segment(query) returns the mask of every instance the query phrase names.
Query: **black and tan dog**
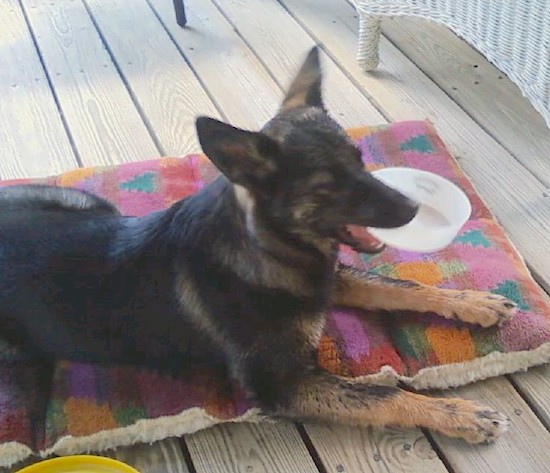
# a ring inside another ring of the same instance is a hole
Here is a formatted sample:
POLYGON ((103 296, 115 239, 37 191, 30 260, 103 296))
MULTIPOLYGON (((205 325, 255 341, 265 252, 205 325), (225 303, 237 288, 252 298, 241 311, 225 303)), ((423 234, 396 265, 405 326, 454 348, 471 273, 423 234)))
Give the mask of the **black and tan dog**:
POLYGON ((224 175, 201 191, 163 211, 140 218, 122 217, 108 202, 76 190, 39 186, 17 186, 0 189, 0 333, 38 356, 102 362, 128 362, 163 367, 184 365, 193 359, 221 363, 242 382, 267 414, 297 419, 313 419, 351 424, 421 426, 475 443, 493 439, 506 429, 507 418, 491 409, 466 400, 431 398, 393 387, 379 386, 331 375, 317 368, 316 351, 328 311, 335 305, 391 311, 417 310, 488 327, 512 316, 515 305, 502 297, 484 293, 437 289, 409 282, 376 277, 336 264, 337 245, 342 242, 361 250, 364 246, 361 227, 401 227, 414 217, 417 206, 364 171, 358 150, 326 112, 322 103, 318 52, 311 51, 284 99, 280 112, 259 132, 244 131, 206 117, 197 119, 197 131, 203 149, 224 175))

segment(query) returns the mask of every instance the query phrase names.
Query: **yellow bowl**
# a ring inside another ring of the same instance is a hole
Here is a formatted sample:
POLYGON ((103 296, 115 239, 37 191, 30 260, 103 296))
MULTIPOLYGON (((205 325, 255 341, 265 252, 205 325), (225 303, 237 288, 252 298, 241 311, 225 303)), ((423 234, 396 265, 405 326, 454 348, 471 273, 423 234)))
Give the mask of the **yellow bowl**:
POLYGON ((137 470, 124 463, 116 460, 104 457, 89 455, 76 455, 74 456, 60 457, 39 462, 18 471, 17 473, 139 473, 137 470))

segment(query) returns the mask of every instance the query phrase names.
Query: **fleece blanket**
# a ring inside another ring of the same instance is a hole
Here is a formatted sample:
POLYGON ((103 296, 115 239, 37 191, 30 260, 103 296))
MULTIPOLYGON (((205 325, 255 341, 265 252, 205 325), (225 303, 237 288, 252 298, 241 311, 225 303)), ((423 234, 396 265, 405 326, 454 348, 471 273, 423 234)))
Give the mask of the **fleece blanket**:
MULTIPOLYGON (((550 360, 550 310, 544 294, 530 276, 524 262, 436 134, 432 126, 425 122, 405 122, 386 126, 350 130, 350 134, 360 147, 366 168, 372 170, 387 166, 406 166, 435 172, 453 181, 466 191, 473 205, 473 215, 450 247, 433 254, 420 254, 389 249, 375 256, 360 255, 343 246, 340 255, 342 261, 386 276, 408 279, 447 288, 484 290, 507 296, 519 305, 517 316, 500 327, 484 329, 430 315, 410 313, 383 314, 338 308, 331 314, 318 351, 318 362, 325 369, 345 376, 369 378, 380 383, 403 382, 417 389, 450 387, 526 368, 550 360)), ((260 419, 261 413, 245 397, 239 385, 204 366, 189 366, 184 375, 176 378, 143 369, 124 366, 97 366, 60 360, 51 371, 38 364, 2 341, 0 328, 0 465, 10 465, 31 455, 66 454, 93 451, 181 435, 222 422, 260 419)), ((29 181, 84 189, 113 201, 126 215, 141 215, 166 207, 206 185, 219 173, 203 154, 195 154, 180 158, 166 158, 117 166, 80 169, 54 177, 29 181)), ((3 185, 15 184, 22 181, 5 181, 3 185)))

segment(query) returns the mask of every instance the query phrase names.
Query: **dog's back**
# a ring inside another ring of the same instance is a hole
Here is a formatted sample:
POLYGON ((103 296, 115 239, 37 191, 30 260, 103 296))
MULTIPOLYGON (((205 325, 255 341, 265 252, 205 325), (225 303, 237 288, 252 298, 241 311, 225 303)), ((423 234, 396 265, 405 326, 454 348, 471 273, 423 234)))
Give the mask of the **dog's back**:
POLYGON ((69 266, 78 264, 80 259, 95 253, 99 255, 104 254, 119 215, 115 207, 106 201, 92 195, 73 189, 59 188, 48 186, 25 185, 0 188, 0 260, 3 276, 0 280, 0 286, 5 290, 6 285, 11 285, 13 278, 24 274, 28 277, 56 269, 69 269, 69 266), (67 268, 59 268, 59 264, 67 265, 67 268), (63 258, 55 257, 63 254, 63 258))
POLYGON ((0 188, 0 217, 5 218, 5 212, 27 209, 35 211, 43 210, 58 211, 88 211, 95 214, 100 213, 119 215, 118 210, 112 204, 105 200, 92 194, 86 192, 71 188, 58 187, 45 185, 22 185, 8 186, 0 188))
POLYGON ((87 361, 134 363, 168 368, 181 366, 183 357, 213 357, 202 348, 208 345, 181 316, 181 308, 175 291, 176 275, 173 256, 167 250, 167 238, 172 209, 138 218, 124 217, 107 201, 77 190, 42 186, 15 186, 0 189, 0 321, 3 336, 34 354, 87 361))

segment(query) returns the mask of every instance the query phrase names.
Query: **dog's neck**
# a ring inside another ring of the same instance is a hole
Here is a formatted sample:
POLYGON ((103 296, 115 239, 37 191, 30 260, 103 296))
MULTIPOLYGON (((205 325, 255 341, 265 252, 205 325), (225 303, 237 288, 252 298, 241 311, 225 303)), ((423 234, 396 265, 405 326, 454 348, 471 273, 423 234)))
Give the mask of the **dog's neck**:
POLYGON ((184 202, 176 213, 172 222, 172 238, 185 240, 186 251, 207 251, 213 260, 246 281, 268 287, 284 289, 300 295, 309 295, 324 288, 329 291, 336 261, 336 252, 332 242, 306 242, 271 226, 257 214, 254 201, 250 195, 244 188, 232 185, 225 178, 221 177, 184 202))
POLYGON ((252 241, 263 251, 280 261, 289 264, 293 267, 303 267, 308 269, 318 264, 327 265, 323 260, 329 261, 333 259, 335 254, 334 249, 335 245, 328 239, 317 239, 311 236, 293 234, 270 221, 257 207, 254 199, 250 192, 241 186, 233 185, 235 200, 243 215, 248 238, 252 241))

